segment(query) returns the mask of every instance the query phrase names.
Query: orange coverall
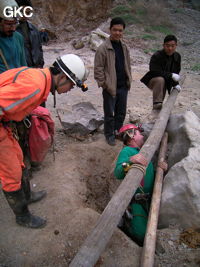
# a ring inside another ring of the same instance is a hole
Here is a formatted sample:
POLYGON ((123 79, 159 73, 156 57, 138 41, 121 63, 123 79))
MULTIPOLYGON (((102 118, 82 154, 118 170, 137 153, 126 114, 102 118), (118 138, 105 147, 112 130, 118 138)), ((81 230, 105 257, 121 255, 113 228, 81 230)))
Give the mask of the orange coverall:
POLYGON ((13 120, 16 121, 21 121, 28 115, 38 106, 44 101, 46 100, 51 88, 52 80, 51 74, 48 68, 42 69, 36 69, 24 67, 9 70, 0 74, 0 178, 3 190, 9 192, 18 190, 21 188, 22 168, 24 167, 23 160, 23 153, 17 141, 13 136, 11 128, 9 127, 9 123, 5 123, 13 120))

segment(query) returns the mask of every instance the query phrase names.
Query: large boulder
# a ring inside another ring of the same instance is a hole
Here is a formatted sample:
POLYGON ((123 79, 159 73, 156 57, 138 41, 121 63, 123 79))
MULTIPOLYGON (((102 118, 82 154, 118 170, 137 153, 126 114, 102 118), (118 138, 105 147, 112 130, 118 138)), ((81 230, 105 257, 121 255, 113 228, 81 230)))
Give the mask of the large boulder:
POLYGON ((57 110, 59 118, 64 129, 67 134, 73 134, 77 133, 82 136, 88 135, 90 133, 98 129, 103 123, 103 115, 98 112, 90 102, 82 102, 72 106, 72 110, 59 109, 57 110))
POLYGON ((171 224, 179 224, 182 228, 193 227, 199 227, 200 223, 200 137, 200 120, 192 111, 188 111, 184 114, 179 116, 171 117, 168 127, 170 146, 169 157, 168 161, 171 168, 165 177, 162 195, 159 223, 159 227, 167 227, 171 224))

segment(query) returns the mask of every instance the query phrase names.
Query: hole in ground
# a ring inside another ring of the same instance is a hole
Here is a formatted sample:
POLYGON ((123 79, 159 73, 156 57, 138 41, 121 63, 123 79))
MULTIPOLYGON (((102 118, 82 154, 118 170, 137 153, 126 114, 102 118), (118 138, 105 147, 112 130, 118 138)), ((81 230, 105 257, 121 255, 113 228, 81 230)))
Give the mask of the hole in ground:
POLYGON ((110 174, 116 160, 116 158, 121 148, 121 143, 119 143, 114 147, 110 148, 103 138, 102 138, 94 142, 86 144, 84 149, 84 146, 81 155, 81 165, 83 166, 80 171, 81 179, 83 181, 85 181, 87 189, 86 196, 86 205, 91 208, 100 213, 102 212, 108 203, 111 197, 109 191, 110 184, 110 180, 112 179, 110 174))

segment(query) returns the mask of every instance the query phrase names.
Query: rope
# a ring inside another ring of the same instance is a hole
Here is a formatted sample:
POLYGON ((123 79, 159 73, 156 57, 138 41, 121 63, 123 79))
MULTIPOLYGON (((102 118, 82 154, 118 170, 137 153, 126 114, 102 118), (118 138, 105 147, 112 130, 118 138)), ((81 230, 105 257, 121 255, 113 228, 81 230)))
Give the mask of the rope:
POLYGON ((127 172, 128 172, 130 168, 136 168, 143 172, 144 176, 146 173, 146 167, 145 167, 140 164, 139 164, 133 163, 135 164, 131 164, 128 168, 127 172))

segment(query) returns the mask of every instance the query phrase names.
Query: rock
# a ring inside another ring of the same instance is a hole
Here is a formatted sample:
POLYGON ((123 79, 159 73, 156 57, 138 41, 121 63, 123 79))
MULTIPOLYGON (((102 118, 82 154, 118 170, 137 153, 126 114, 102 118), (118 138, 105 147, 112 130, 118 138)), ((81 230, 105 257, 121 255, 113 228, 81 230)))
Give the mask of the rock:
POLYGON ((188 111, 181 116, 171 117, 170 122, 168 126, 169 138, 171 144, 171 148, 169 154, 169 165, 171 168, 165 177, 164 181, 160 212, 159 225, 161 227, 167 227, 171 224, 178 224, 183 228, 195 227, 198 228, 200 224, 200 172, 200 141, 199 137, 200 129, 200 120, 192 111, 188 111))
POLYGON ((71 25, 69 25, 64 29, 68 32, 74 32, 75 30, 75 28, 71 25))
POLYGON ((129 122, 135 124, 135 123, 139 123, 141 121, 141 117, 140 119, 141 115, 140 114, 130 113, 129 116, 129 122))
POLYGON ((156 241, 156 246, 155 251, 156 249, 156 254, 164 254, 165 252, 165 250, 159 239, 157 240, 156 241))
POLYGON ((101 30, 101 29, 98 28, 95 30, 91 32, 93 33, 104 39, 108 38, 109 36, 110 35, 106 33, 101 30))
POLYGON ((60 234, 59 233, 59 230, 55 230, 54 233, 56 235, 60 234))
POLYGON ((190 147, 190 141, 188 137, 187 138, 187 133, 185 129, 185 118, 183 114, 178 114, 180 115, 175 115, 171 116, 167 127, 167 130, 169 134, 170 140, 168 147, 169 147, 168 158, 168 163, 170 169, 174 164, 175 164, 180 161, 185 157, 187 156, 189 147, 190 147))
POLYGON ((91 32, 90 39, 89 44, 90 42, 90 48, 95 51, 96 51, 99 46, 103 43, 105 39, 109 37, 110 36, 106 33, 102 31, 99 28, 97 29, 96 30, 91 32))
POLYGON ((74 134, 78 133, 80 136, 84 136, 98 129, 103 123, 103 117, 94 107, 90 102, 82 102, 72 106, 72 111, 68 110, 60 109, 57 110, 59 118, 64 129, 66 134, 74 134))
POLYGON ((84 44, 82 40, 74 40, 72 43, 73 47, 76 49, 80 49, 84 47, 84 44))

